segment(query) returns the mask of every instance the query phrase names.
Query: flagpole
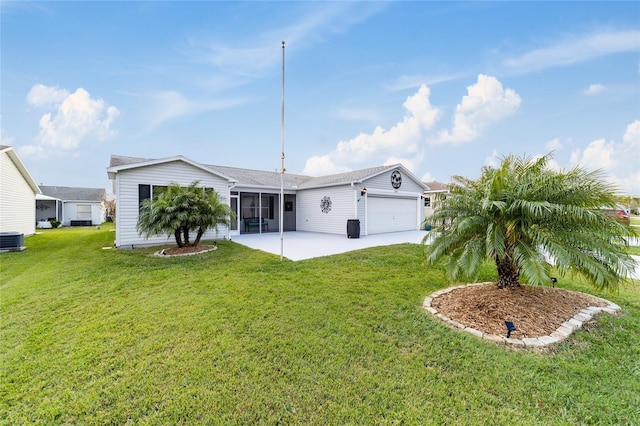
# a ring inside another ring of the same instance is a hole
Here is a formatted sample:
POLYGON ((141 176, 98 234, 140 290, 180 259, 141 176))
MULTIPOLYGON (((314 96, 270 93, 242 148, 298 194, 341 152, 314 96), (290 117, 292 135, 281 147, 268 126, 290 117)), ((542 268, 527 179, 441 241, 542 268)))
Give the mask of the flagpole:
POLYGON ((280 230, 280 261, 283 261, 284 242, 283 231, 284 200, 284 184, 285 162, 284 139, 284 123, 285 101, 285 67, 284 69, 285 61, 285 41, 282 41, 282 94, 281 117, 281 162, 280 179, 281 183, 280 194, 280 222, 279 226, 280 230))

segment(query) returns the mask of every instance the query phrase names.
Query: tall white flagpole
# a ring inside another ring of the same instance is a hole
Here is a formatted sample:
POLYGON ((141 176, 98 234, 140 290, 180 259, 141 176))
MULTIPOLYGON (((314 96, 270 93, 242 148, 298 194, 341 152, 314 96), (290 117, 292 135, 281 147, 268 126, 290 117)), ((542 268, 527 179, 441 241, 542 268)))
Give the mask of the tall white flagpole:
POLYGON ((280 224, 279 222, 281 247, 280 254, 280 261, 283 261, 284 242, 283 231, 284 200, 284 184, 285 162, 284 139, 284 123, 285 101, 285 67, 284 69, 285 61, 285 41, 282 41, 282 96, 281 119, 281 171, 280 206, 280 224))

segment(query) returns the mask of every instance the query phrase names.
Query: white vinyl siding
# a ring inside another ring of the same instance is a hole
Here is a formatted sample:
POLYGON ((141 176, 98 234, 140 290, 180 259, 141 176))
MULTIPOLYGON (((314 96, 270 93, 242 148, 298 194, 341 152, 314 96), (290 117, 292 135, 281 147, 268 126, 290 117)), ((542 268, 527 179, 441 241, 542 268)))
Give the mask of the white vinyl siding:
POLYGON ((13 161, 6 152, 1 152, 0 157, 0 232, 17 232, 26 235, 31 235, 35 233, 36 214, 35 203, 35 193, 13 161))
POLYGON ((64 226, 70 226, 71 220, 91 220, 92 225, 100 225, 105 219, 105 212, 102 202, 90 202, 86 201, 82 202, 71 201, 63 202, 62 211, 62 217, 61 221, 64 226))
MULTIPOLYGON (((199 186, 215 189, 224 203, 229 204, 229 189, 228 180, 181 161, 177 160, 170 162, 119 171, 116 176, 116 247, 128 247, 174 243, 174 238, 165 235, 157 236, 152 236, 147 239, 139 234, 136 228, 139 213, 138 192, 138 184, 166 186, 173 183, 184 186, 190 185, 193 181, 200 180, 199 186)), ((219 226, 217 232, 211 228, 202 238, 209 239, 226 237, 228 232, 224 226, 219 226)))
POLYGON ((318 232, 336 234, 347 234, 347 220, 356 218, 355 195, 355 190, 350 186, 342 186, 321 188, 299 191, 296 197, 297 204, 296 217, 296 230, 301 231, 318 232), (330 198, 331 202, 331 210, 327 213, 322 212, 321 207, 321 201, 325 196, 330 198))

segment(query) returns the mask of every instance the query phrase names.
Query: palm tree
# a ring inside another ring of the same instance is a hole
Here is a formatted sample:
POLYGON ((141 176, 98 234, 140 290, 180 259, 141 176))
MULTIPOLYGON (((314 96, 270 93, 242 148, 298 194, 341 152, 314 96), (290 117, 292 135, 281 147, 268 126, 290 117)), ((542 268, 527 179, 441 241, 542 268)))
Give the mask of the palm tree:
POLYGON ((519 286, 521 277, 532 286, 551 283, 551 258, 560 274, 576 271, 597 288, 616 289, 636 263, 626 250, 626 238, 638 235, 632 227, 605 215, 600 208, 607 206, 615 206, 614 187, 603 182, 601 171, 589 172, 579 166, 567 172, 555 171, 548 167, 552 154, 537 158, 509 156, 503 158, 499 168, 483 167, 480 179, 472 180, 458 176, 454 177, 450 189, 430 219, 439 233, 426 248, 426 262, 431 265, 447 255, 446 271, 451 279, 475 277, 485 259, 496 263, 500 288, 519 286))
POLYGON ((151 199, 147 199, 142 203, 137 225, 138 231, 146 237, 165 234, 174 236, 176 243, 178 247, 197 246, 203 234, 210 228, 218 229, 219 224, 229 226, 230 220, 235 216, 228 205, 222 202, 216 191, 199 187, 199 181, 194 181, 187 187, 182 187, 176 184, 171 184, 163 192, 151 199), (191 244, 190 239, 190 232, 197 230, 196 238, 191 244))

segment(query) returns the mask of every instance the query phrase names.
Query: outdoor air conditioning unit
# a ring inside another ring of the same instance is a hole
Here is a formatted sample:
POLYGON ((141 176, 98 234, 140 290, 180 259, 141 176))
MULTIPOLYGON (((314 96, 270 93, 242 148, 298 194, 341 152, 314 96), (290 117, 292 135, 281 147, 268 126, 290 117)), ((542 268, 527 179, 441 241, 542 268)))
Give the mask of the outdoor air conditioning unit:
POLYGON ((24 251, 26 248, 24 245, 24 234, 16 232, 0 232, 0 252, 24 251))

